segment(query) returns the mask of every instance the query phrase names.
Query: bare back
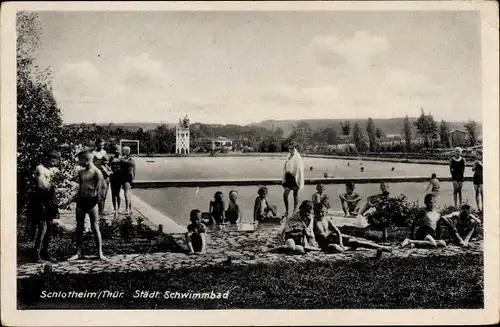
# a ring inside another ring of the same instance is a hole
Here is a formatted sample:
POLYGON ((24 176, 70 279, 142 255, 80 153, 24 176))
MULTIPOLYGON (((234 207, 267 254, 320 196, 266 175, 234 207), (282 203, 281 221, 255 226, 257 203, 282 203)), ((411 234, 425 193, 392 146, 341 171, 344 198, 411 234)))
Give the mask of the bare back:
POLYGON ((57 169, 53 168, 48 168, 43 165, 38 165, 36 168, 35 172, 36 184, 39 189, 44 190, 51 190, 52 186, 52 179, 57 169))

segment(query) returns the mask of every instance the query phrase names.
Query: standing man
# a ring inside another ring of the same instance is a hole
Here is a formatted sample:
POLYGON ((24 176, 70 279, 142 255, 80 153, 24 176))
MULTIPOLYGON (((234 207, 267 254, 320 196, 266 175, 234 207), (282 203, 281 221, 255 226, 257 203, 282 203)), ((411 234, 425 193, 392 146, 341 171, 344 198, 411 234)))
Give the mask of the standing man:
POLYGON ((304 185, 304 167, 302 158, 300 154, 297 149, 297 143, 293 143, 289 145, 289 151, 290 155, 285 163, 282 181, 282 185, 284 189, 283 197, 285 208, 285 212, 284 217, 289 217, 289 202, 288 200, 290 191, 293 191, 294 205, 293 214, 297 211, 299 203, 299 190, 303 189, 304 185))
POLYGON ((100 169, 103 175, 103 184, 100 190, 98 206, 99 215, 103 215, 105 214, 104 210, 105 204, 110 182, 109 177, 109 172, 106 168, 104 164, 107 158, 106 157, 107 153, 104 149, 105 142, 102 138, 98 138, 95 142, 95 147, 92 153, 94 157, 94 163, 96 167, 100 169))
POLYGON ((53 184, 53 177, 59 170, 55 167, 56 161, 59 157, 58 152, 48 152, 43 155, 42 163, 35 168, 35 190, 32 194, 29 206, 29 211, 28 216, 32 226, 37 226, 37 230, 34 247, 35 257, 35 261, 56 261, 48 254, 48 247, 52 229, 53 221, 58 215, 58 209, 55 196, 55 188, 53 184))

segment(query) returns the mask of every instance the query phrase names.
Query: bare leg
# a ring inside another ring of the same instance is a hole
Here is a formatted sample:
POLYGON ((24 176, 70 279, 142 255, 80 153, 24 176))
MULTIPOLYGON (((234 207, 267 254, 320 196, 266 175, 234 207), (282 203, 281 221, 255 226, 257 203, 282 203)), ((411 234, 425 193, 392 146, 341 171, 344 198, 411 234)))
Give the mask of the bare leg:
POLYGON ((109 178, 103 181, 103 188, 99 198, 99 213, 100 215, 104 214, 104 212, 105 204, 109 187, 109 178))
POLYGON ((96 205, 94 208, 89 211, 89 214, 91 226, 92 231, 94 235, 94 239, 98 250, 98 255, 99 259, 104 260, 106 260, 106 258, 103 254, 102 249, 102 241, 101 234, 99 229, 98 220, 98 209, 96 205))
POLYGON ((349 210, 348 205, 346 201, 341 200, 341 203, 342 209, 345 215, 345 217, 348 217, 349 215, 349 210))
POLYGON ((42 243, 45 239, 45 237, 47 230, 47 222, 45 221, 40 221, 39 225, 38 226, 37 234, 35 240, 35 247, 36 255, 35 260, 38 261, 44 261, 41 257, 42 247, 42 243))
POLYGON ((299 200, 298 196, 299 190, 300 189, 297 188, 293 189, 294 206, 294 211, 293 211, 294 213, 297 212, 299 204, 299 200))
POLYGON ((365 206, 359 211, 359 214, 364 215, 365 212, 371 208, 371 206, 370 202, 367 202, 365 206))
POLYGON ((125 183, 123 187, 124 191, 126 213, 130 213, 131 209, 131 205, 130 192, 131 186, 129 182, 125 183))
POLYGON ((75 233, 77 253, 73 256, 68 259, 68 261, 70 261, 79 259, 83 258, 82 251, 82 245, 84 229, 84 224, 86 212, 82 209, 77 207, 76 210, 76 223, 77 221, 76 233, 75 233))
POLYGON ((409 245, 413 245, 417 247, 428 248, 446 247, 446 243, 442 240, 435 240, 432 236, 428 235, 427 235, 424 240, 415 240, 405 239, 401 245, 403 247, 405 247, 409 245))
POLYGON ((288 188, 284 188, 283 198, 285 207, 285 216, 288 216, 289 214, 289 203, 288 199, 290 191, 290 189, 288 188))
POLYGON ((472 236, 475 231, 475 227, 473 227, 469 232, 464 240, 465 246, 468 246, 468 244, 472 236))
POLYGON ((346 242, 350 247, 358 248, 358 247, 362 248, 375 249, 380 250, 384 252, 391 252, 392 250, 390 247, 384 246, 368 241, 350 239, 346 242))
POLYGON ((55 259, 50 256, 48 251, 51 234, 53 228, 53 224, 51 220, 46 223, 46 231, 45 236, 42 240, 42 245, 40 253, 41 253, 46 260, 51 261, 56 261, 55 259))
POLYGON ((455 207, 457 207, 457 203, 458 187, 458 182, 454 181, 452 182, 453 184, 453 195, 454 203, 455 207))
POLYGON ((459 205, 462 205, 462 190, 463 182, 458 182, 458 189, 457 189, 459 201, 459 205))
POLYGON ((361 201, 357 201, 354 208, 352 212, 352 214, 357 215, 360 210, 361 206, 361 201))

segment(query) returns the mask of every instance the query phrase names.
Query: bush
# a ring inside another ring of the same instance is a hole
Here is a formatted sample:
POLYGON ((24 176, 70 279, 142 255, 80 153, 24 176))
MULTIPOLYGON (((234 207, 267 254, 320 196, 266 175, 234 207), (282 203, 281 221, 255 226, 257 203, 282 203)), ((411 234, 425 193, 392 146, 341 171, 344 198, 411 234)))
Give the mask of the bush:
POLYGON ((419 208, 417 203, 409 203, 405 195, 402 194, 397 197, 392 197, 380 202, 376 203, 375 206, 376 211, 367 216, 368 221, 374 229, 383 229, 389 227, 409 227, 417 215, 419 208))
POLYGON ((126 240, 129 240, 136 236, 137 232, 132 220, 131 216, 126 216, 119 224, 118 229, 121 237, 126 240))

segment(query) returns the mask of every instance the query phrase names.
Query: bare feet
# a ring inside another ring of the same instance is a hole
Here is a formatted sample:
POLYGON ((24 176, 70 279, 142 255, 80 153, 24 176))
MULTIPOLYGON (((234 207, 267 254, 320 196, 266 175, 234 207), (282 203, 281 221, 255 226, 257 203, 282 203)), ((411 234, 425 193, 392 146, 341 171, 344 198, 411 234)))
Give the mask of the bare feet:
POLYGON ((409 244, 410 246, 410 241, 407 237, 401 244, 401 248, 404 248, 408 246, 409 244))
POLYGON ((100 260, 106 261, 110 260, 106 257, 105 257, 102 253, 98 255, 98 259, 100 260))

